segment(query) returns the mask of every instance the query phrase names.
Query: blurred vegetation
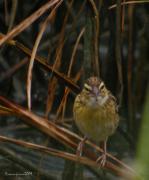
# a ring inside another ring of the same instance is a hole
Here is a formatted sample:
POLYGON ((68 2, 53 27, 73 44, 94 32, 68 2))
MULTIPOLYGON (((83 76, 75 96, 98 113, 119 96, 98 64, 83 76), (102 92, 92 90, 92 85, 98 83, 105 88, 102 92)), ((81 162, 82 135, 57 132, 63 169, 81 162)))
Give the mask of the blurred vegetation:
POLYGON ((149 175, 148 168, 149 160, 148 156, 149 148, 148 136, 149 126, 149 120, 148 122, 149 114, 149 90, 146 96, 146 102, 144 106, 143 119, 143 120, 140 133, 139 144, 138 142, 137 156, 135 164, 137 171, 145 178, 143 179, 148 179, 149 175))
MULTIPOLYGON (((118 130, 110 139, 108 143, 108 151, 122 161, 131 166, 137 156, 140 161, 149 160, 148 155, 149 152, 147 144, 149 135, 148 126, 148 108, 149 98, 146 96, 149 79, 149 35, 148 31, 149 27, 149 3, 144 1, 133 2, 128 4, 126 0, 109 1, 89 0, 79 1, 69 0, 59 1, 54 0, 55 4, 46 10, 46 7, 41 15, 36 14, 37 19, 31 22, 31 15, 43 6, 50 1, 44 0, 34 0, 27 1, 9 0, 1 0, 0 5, 0 44, 4 37, 9 37, 0 45, 0 97, 4 97, 27 109, 28 107, 27 93, 29 81, 31 83, 31 112, 42 116, 48 120, 53 122, 58 126, 66 128, 71 132, 79 134, 74 124, 72 114, 72 108, 75 96, 79 91, 82 86, 85 79, 92 75, 96 75, 101 77, 111 92, 117 97, 119 105, 119 111, 121 118, 118 130), (34 60, 31 79, 28 77, 31 55, 34 60), (25 24, 17 29, 17 25, 22 23, 28 16, 29 18, 25 24), (40 34, 41 38, 36 50, 35 47, 40 34), (13 35, 11 34, 16 27, 17 30, 13 35), (25 47, 31 50, 26 52, 25 47)), ((17 173, 32 172, 32 175, 25 176, 25 179, 90 179, 119 179, 116 175, 105 170, 94 169, 88 166, 79 165, 75 162, 55 157, 22 147, 16 145, 8 142, 0 142, 0 177, 7 179, 16 179, 12 176, 10 177, 5 173, 17 173)), ((41 130, 42 128, 28 126, 20 121, 22 117, 16 117, 9 108, 0 106, 0 136, 10 137, 38 144, 67 152, 74 153, 75 151, 63 145, 60 141, 47 137, 41 130)), ((5 104, 0 100, 2 106, 5 104)), ((24 179, 20 174, 19 178, 24 179)), ((149 175, 144 178, 148 179, 149 175)))

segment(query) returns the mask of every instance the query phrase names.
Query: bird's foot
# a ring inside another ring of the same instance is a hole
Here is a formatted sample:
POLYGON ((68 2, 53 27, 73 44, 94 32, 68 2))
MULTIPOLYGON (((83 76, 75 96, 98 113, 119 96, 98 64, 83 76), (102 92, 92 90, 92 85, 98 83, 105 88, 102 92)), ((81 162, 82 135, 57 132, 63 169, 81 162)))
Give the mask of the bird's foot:
POLYGON ((82 140, 78 145, 76 153, 77 156, 82 156, 82 154, 84 144, 82 140))
POLYGON ((96 163, 97 163, 101 166, 99 167, 104 167, 106 162, 106 154, 104 152, 102 155, 97 158, 96 163))
POLYGON ((85 142, 87 139, 85 136, 83 139, 78 145, 76 153, 77 156, 82 156, 83 149, 85 142))

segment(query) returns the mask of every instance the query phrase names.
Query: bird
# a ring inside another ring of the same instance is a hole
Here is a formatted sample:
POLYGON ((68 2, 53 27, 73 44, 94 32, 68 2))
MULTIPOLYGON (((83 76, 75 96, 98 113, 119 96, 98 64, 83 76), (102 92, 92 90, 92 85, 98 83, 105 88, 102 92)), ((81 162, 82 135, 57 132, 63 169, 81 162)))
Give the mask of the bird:
POLYGON ((77 155, 81 156, 85 142, 88 139, 96 143, 102 143, 103 145, 103 153, 97 158, 96 162, 100 164, 100 166, 104 167, 106 162, 107 142, 108 138, 115 132, 119 122, 118 105, 116 99, 112 94, 106 87, 105 83, 99 78, 95 76, 91 76, 91 77, 87 79, 81 92, 76 96, 73 107, 73 114, 76 125, 80 131, 84 136, 83 140, 78 144, 77 151, 77 155))

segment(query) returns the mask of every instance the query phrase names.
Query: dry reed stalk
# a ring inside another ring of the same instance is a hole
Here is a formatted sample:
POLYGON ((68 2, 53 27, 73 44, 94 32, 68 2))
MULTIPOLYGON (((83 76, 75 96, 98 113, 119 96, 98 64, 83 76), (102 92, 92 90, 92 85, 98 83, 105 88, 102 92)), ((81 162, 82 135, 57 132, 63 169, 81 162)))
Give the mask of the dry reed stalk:
MULTIPOLYGON (((58 70, 59 69, 62 61, 62 56, 64 44, 65 40, 64 41, 65 30, 66 26, 70 11, 67 11, 65 16, 64 19, 62 27, 60 34, 60 35, 56 51, 56 56, 53 67, 52 68, 52 73, 54 69, 58 70)), ((47 99, 46 108, 45 117, 48 117, 48 115, 50 112, 52 108, 53 103, 55 96, 56 89, 57 85, 57 80, 54 76, 49 83, 48 91, 48 95, 47 99)), ((69 8, 71 8, 73 4, 74 0, 71 0, 69 8)))
POLYGON ((35 12, 27 18, 21 22, 21 23, 16 26, 6 35, 1 39, 0 40, 0 46, 6 42, 6 41, 10 40, 16 36, 24 30, 30 25, 43 14, 53 6, 57 4, 60 0, 51 0, 49 1, 41 7, 35 12))
POLYGON ((29 63, 28 71, 27 76, 27 99, 28 109, 31 110, 31 89, 32 75, 32 71, 34 63, 34 61, 38 47, 44 32, 48 24, 51 20, 53 17, 54 14, 55 16, 55 12, 62 2, 62 0, 60 0, 55 6, 52 10, 48 17, 46 19, 43 23, 40 30, 38 34, 34 45, 33 48, 29 63))

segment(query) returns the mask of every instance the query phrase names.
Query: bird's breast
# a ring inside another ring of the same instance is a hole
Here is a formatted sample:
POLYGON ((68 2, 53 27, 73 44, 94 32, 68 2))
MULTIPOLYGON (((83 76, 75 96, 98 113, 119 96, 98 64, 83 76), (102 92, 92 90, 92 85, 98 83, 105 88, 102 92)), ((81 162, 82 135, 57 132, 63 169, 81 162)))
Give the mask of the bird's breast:
POLYGON ((80 110, 75 112, 75 120, 77 125, 81 132, 89 138, 97 142, 102 141, 104 140, 114 132, 117 126, 117 123, 118 115, 114 112, 109 111, 107 108, 92 108, 84 106, 79 108, 81 109, 80 110))

